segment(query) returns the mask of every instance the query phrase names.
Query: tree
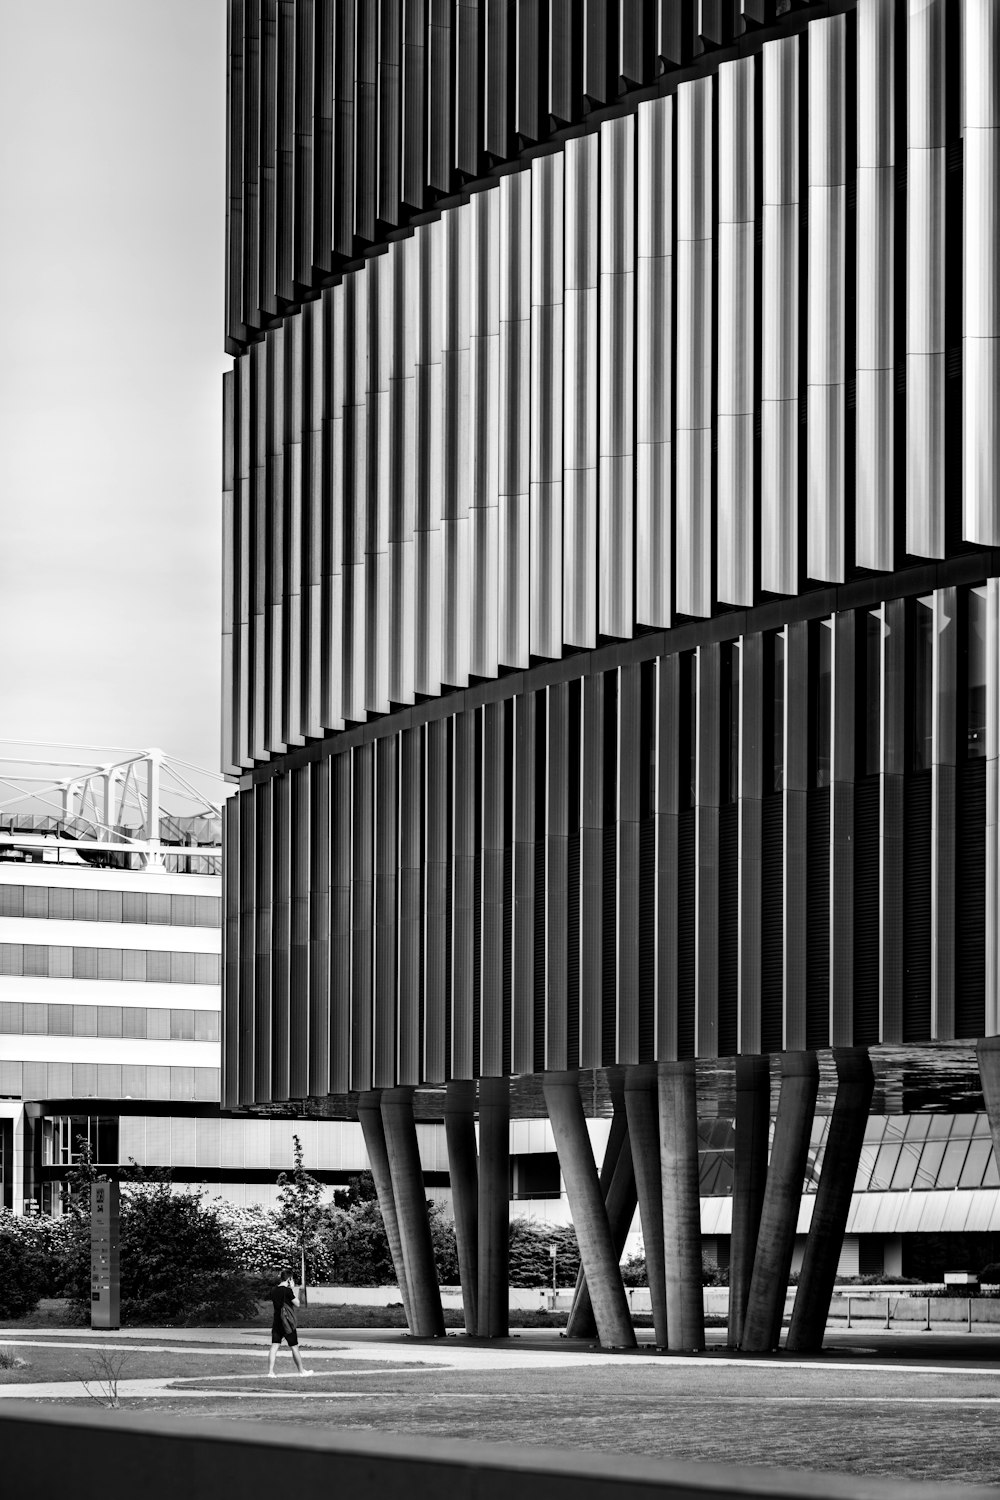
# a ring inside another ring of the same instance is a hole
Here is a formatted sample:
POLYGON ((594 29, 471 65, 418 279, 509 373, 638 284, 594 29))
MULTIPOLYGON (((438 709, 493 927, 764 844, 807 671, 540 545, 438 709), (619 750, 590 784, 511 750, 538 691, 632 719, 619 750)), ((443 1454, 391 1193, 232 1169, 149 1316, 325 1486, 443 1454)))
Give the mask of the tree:
POLYGON ((307 1302, 307 1255, 314 1245, 324 1214, 322 1199, 322 1185, 304 1169, 302 1148, 299 1136, 293 1135, 293 1170, 291 1177, 283 1171, 278 1178, 279 1187, 277 1216, 279 1224, 293 1235, 300 1259, 303 1302, 307 1302))

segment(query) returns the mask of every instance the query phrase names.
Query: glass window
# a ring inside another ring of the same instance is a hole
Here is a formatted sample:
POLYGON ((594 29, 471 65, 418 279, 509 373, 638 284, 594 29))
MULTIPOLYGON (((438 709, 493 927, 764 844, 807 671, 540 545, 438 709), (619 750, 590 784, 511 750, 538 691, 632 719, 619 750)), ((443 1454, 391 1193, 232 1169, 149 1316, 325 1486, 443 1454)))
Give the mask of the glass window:
POLYGON ((191 926, 195 925, 195 911, 197 898, 192 895, 170 895, 170 925, 191 926))
POLYGON ((185 1009, 170 1009, 170 1039, 175 1040, 194 1040, 194 1011, 185 1009))
POLYGON ((170 958, 170 982, 176 984, 193 984, 195 980, 195 955, 191 953, 171 953, 170 958))
POLYGON ((220 927, 222 920, 222 905, 221 898, 211 897, 198 897, 197 902, 197 908, 196 925, 206 927, 220 927))
POLYGON ((98 979, 97 950, 93 948, 83 947, 73 947, 73 977, 77 979, 98 979))
POLYGON ((693 652, 683 652, 679 658, 680 678, 680 708, 683 726, 679 746, 679 806, 682 811, 694 808, 696 800, 697 745, 697 676, 693 652))
POLYGON ((23 960, 22 944, 1 944, 0 949, 0 975, 17 977, 22 974, 23 960))
POLYGON ((170 963, 171 957, 169 953, 152 950, 146 950, 146 982, 170 983, 170 963))
POLYGON ((122 919, 123 923, 146 924, 146 892, 123 892, 123 904, 122 919))
POLYGON ((72 1093, 75 1098, 97 1097, 97 1065, 93 1063, 73 1063, 72 1068, 72 1093))
POLYGON ((920 1158, 922 1147, 920 1142, 906 1142, 900 1151, 896 1168, 893 1174, 890 1186, 893 1191, 908 1190, 913 1186, 920 1158))
POLYGON ((218 1042, 220 1037, 219 1013, 211 1011, 194 1011, 195 1021, 195 1041, 218 1042))
POLYGON ((983 1139, 974 1139, 971 1144, 958 1183, 959 1187, 977 1189, 981 1187, 983 1176, 992 1151, 991 1143, 983 1139))
POLYGON ((73 978, 73 949, 66 946, 59 946, 49 948, 49 978, 73 978))
POLYGON ((48 1004, 39 1004, 25 1003, 23 1007, 23 1019, 24 1033, 31 1035, 44 1035, 48 1033, 48 1004))
POLYGON ((171 1098, 170 1081, 171 1068, 167 1066, 146 1065, 146 1097, 161 1099, 171 1098))
POLYGON ((859 1164, 854 1187, 854 1192, 863 1192, 868 1190, 871 1175, 879 1149, 871 1144, 866 1144, 860 1153, 859 1164))
POLYGON ((122 954, 122 979, 130 981, 146 981, 146 950, 126 950, 122 954))
POLYGON ((150 1007, 146 1014, 146 1034, 148 1039, 159 1040, 170 1040, 170 1010, 150 1007))
POLYGON ((69 1004, 48 1004, 48 1035, 72 1036, 74 1032, 73 1006, 69 1004))
POLYGON ((17 885, 0 885, 0 917, 12 917, 19 918, 23 916, 23 899, 24 887, 17 885))
POLYGON ((785 733, 785 641, 783 632, 778 631, 766 637, 765 667, 766 671, 766 689, 765 710, 770 714, 765 724, 766 742, 765 767, 765 793, 782 791, 784 787, 785 733))
POLYGON ((221 1096, 221 1081, 219 1068, 198 1068, 194 1069, 195 1077, 195 1098, 199 1100, 218 1101, 221 1096))
POLYGON ((1000 1172, 998 1169, 995 1153, 991 1150, 988 1160, 982 1184, 983 1189, 1000 1187, 1000 1172))
POLYGON ((937 1176, 946 1146, 944 1142, 939 1140, 929 1140, 922 1150, 915 1180, 913 1186, 918 1189, 926 1189, 935 1187, 937 1180, 937 1176))
POLYGON ((139 1007, 123 1007, 123 1036, 130 1039, 145 1039, 147 1035, 147 1011, 139 1007))
POLYGON ((72 920, 74 913, 74 894, 72 890, 55 887, 48 890, 48 915, 50 919, 67 920, 72 920))
POLYGON ((874 1166, 870 1182, 870 1191, 888 1191, 891 1185, 894 1173, 900 1156, 901 1148, 897 1142, 880 1146, 874 1166))
POLYGON ((882 705, 881 699, 883 622, 880 609, 864 612, 865 630, 866 671, 865 712, 865 775, 878 774, 881 768, 881 727, 882 705))
POLYGON ((148 893, 147 898, 147 911, 146 920, 149 924, 162 925, 170 925, 171 897, 167 895, 148 893))
POLYGON ((813 784, 818 787, 829 786, 831 777, 832 751, 832 676, 833 620, 814 621, 810 639, 812 662, 813 704, 812 745, 813 759, 813 784))
POLYGON ((976 1132, 976 1124, 978 1116, 970 1113, 956 1113, 952 1118, 951 1138, 964 1137, 972 1137, 976 1132))
POLYGON ((74 907, 74 920, 81 920, 96 921, 98 917, 98 892, 85 889, 73 891, 74 907))
POLYGON ((933 748, 933 653, 934 629, 933 596, 927 596, 913 600, 913 677, 911 761, 914 771, 931 767, 933 748))
POLYGON ((102 891, 98 895, 98 919, 103 922, 122 923, 123 904, 122 892, 102 891))
POLYGON ((121 949, 99 949, 98 954, 98 977, 103 980, 112 981, 122 980, 123 975, 123 954, 121 949))
POLYGON ((29 887, 24 888, 23 909, 23 914, 25 918, 45 919, 49 918, 49 892, 47 887, 29 887))
POLYGON ((46 945, 24 944, 23 949, 23 972, 26 977, 49 977, 49 949, 46 945))
POLYGON ((94 1122, 94 1149, 95 1159, 99 1162, 118 1164, 119 1130, 117 1117, 98 1117, 94 1122))
POLYGON ((100 1006, 98 1010, 98 1035, 105 1037, 121 1037, 123 1033, 123 1011, 121 1006, 100 1006))
POLYGON ((957 1187, 970 1144, 968 1139, 952 1140, 947 1144, 937 1176, 936 1186, 941 1189, 957 1187))
POLYGON ((986 757, 986 668, 987 592, 985 587, 970 588, 967 597, 966 644, 966 756, 970 759, 986 757))
POLYGON ((951 1132, 952 1118, 949 1114, 934 1113, 929 1116, 929 1121, 927 1134, 929 1139, 946 1138, 951 1132))
POLYGON ((94 1005, 75 1005, 73 1009, 73 1035, 78 1036, 98 1036, 98 1015, 99 1007, 94 1005))
POLYGON ((220 966, 220 957, 216 954, 196 954, 195 959, 195 966, 194 983, 199 984, 215 985, 220 982, 219 970, 220 966))
POLYGON ((740 642, 724 643, 721 649, 721 745, 722 761, 720 783, 721 802, 731 804, 737 801, 739 793, 740 665, 740 642))
POLYGON ((927 1136, 931 1116, 917 1114, 905 1116, 905 1136, 908 1141, 923 1141, 927 1136))
POLYGON ((23 1022, 23 1003, 15 1001, 0 1001, 0 1033, 17 1035, 22 1034, 23 1022))
POLYGON ((139 1064, 126 1065, 122 1065, 122 1097, 128 1099, 142 1099, 148 1097, 147 1092, 146 1066, 139 1064))

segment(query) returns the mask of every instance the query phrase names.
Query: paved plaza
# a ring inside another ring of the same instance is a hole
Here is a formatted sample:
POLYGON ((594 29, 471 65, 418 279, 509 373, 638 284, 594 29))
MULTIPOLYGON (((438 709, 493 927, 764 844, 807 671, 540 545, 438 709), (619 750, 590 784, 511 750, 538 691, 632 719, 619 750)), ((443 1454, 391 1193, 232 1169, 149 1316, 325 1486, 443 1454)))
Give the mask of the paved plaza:
POLYGON ((308 1330, 302 1346, 310 1377, 297 1377, 283 1354, 275 1381, 266 1377, 266 1347, 258 1331, 155 1329, 107 1334, 0 1330, 0 1346, 26 1363, 0 1373, 0 1402, 110 1403, 109 1370, 117 1373, 117 1398, 126 1409, 384 1431, 737 1464, 763 1465, 915 1480, 953 1480, 993 1484, 1000 1480, 997 1439, 1000 1422, 1000 1369, 997 1339, 975 1334, 832 1334, 821 1356, 746 1358, 725 1352, 721 1330, 704 1356, 663 1355, 647 1344, 630 1354, 597 1350, 536 1329, 489 1346, 458 1337, 423 1343, 386 1330, 308 1330))

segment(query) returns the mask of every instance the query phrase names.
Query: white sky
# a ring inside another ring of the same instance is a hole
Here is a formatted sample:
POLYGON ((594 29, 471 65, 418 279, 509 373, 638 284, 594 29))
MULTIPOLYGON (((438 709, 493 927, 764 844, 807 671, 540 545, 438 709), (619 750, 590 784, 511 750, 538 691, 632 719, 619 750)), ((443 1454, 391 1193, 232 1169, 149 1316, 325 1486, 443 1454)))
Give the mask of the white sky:
POLYGON ((0 346, 0 737, 141 747, 151 745, 214 770, 219 767, 220 467, 224 264, 225 0, 0 0, 0 294, 4 302, 0 346))

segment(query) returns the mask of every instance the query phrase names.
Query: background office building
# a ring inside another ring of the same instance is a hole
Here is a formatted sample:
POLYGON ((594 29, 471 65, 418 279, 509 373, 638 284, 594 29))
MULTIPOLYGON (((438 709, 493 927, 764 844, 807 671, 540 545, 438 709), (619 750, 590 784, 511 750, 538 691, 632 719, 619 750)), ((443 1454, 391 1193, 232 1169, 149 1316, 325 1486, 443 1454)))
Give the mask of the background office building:
POLYGON ((469 1326, 486 1336, 504 1329, 508 1114, 550 1118, 602 1340, 632 1340, 615 1252, 638 1201, 660 1342, 687 1349, 702 1342, 696 1116, 735 1120, 731 1339, 753 1350, 776 1342, 815 1112, 830 1118, 789 1342, 818 1344, 871 1108, 887 1114, 998 1111, 998 839, 1000 295, 992 224, 1000 188, 1000 14, 989 0, 707 4, 620 0, 536 3, 231 3, 224 501, 224 767, 240 784, 227 809, 222 1068, 227 1107, 313 1098, 362 1121, 415 1332, 440 1328, 413 1143, 413 1114, 445 1116, 469 1326), (611 1120, 601 1173, 589 1150, 584 1105, 611 1120))
MULTIPOLYGON (((367 1166, 358 1124, 308 1119, 292 1108, 281 1118, 227 1115, 220 1110, 221 803, 225 784, 153 752, 110 752, 96 763, 59 764, 66 752, 7 745, 0 772, 0 1200, 12 1212, 61 1213, 67 1176, 86 1141, 100 1170, 114 1176, 131 1163, 170 1170, 171 1180, 238 1203, 274 1204, 278 1173, 293 1166, 293 1134, 300 1137, 307 1166, 331 1188, 367 1166)), ((429 1190, 440 1192, 445 1162, 440 1130, 422 1130, 429 1190)))

